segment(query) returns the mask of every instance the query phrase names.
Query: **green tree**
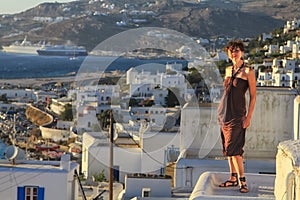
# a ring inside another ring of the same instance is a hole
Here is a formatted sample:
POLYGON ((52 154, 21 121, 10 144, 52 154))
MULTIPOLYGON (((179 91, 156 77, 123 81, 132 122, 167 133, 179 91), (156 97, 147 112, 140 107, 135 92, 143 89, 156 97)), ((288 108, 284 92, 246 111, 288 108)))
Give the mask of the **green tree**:
POLYGON ((106 181, 106 178, 104 174, 104 170, 100 171, 102 172, 96 173, 92 176, 96 179, 94 180, 100 182, 106 181))
POLYGON ((73 112, 72 105, 70 104, 66 104, 64 107, 64 111, 60 114, 60 118, 65 121, 72 121, 73 119, 73 112))
MULTIPOLYGON (((102 112, 102 113, 97 115, 97 118, 99 122, 100 126, 101 129, 107 131, 109 130, 110 120, 110 114, 111 110, 109 109, 102 112)), ((112 122, 114 123, 116 122, 114 117, 118 114, 114 113, 112 116, 112 122)))
POLYGON ((4 103, 8 103, 8 101, 7 94, 2 94, 0 97, 0 101, 2 101, 4 103))
POLYGON ((180 105, 184 105, 185 101, 184 100, 180 95, 179 90, 178 88, 168 88, 168 94, 166 98, 166 101, 167 107, 174 107, 180 105))
POLYGON ((138 105, 138 101, 134 98, 130 98, 129 102, 129 106, 132 107, 137 107, 138 105))
POLYGON ((189 69, 189 71, 190 72, 187 76, 186 79, 192 87, 193 87, 202 81, 202 78, 200 74, 196 68, 193 68, 189 69))
POLYGON ((217 61, 216 64, 218 68, 221 75, 224 76, 225 76, 225 72, 226 68, 229 64, 226 60, 219 60, 221 61, 217 61))

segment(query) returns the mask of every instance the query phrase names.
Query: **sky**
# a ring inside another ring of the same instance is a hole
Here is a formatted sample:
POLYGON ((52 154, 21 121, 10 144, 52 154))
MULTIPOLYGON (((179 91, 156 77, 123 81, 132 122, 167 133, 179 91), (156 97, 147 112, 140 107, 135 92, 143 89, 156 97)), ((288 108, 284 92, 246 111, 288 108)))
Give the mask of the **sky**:
POLYGON ((49 2, 57 2, 61 3, 74 1, 76 0, 0 0, 0 14, 13 14, 21 12, 34 7, 42 3, 49 2))

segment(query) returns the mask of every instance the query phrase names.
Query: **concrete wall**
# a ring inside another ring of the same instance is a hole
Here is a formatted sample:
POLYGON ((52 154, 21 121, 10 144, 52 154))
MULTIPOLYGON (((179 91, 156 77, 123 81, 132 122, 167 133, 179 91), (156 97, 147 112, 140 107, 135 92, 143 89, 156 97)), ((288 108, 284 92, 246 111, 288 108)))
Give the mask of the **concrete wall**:
POLYGON ((41 126, 38 128, 40 128, 42 136, 45 139, 51 139, 55 141, 59 141, 61 140, 65 141, 72 136, 73 136, 73 133, 69 130, 57 129, 49 128, 41 126))
MULTIPOLYGON (((296 92, 288 88, 257 87, 257 98, 255 108, 250 126, 247 130, 246 137, 245 154, 246 158, 270 158, 275 159, 277 145, 281 142, 293 138, 293 126, 294 100, 296 96, 296 92)), ((197 106, 187 106, 183 108, 181 119, 181 153, 183 158, 193 158, 216 157, 223 156, 221 143, 219 126, 217 120, 217 110, 218 104, 208 104, 197 106)))
POLYGON ((148 176, 145 174, 139 174, 141 175, 129 176, 127 175, 125 178, 125 199, 129 199, 135 197, 142 197, 143 195, 143 189, 149 192, 149 197, 171 197, 171 178, 166 177, 152 176, 148 176))
POLYGON ((300 109, 300 96, 298 95, 294 100, 294 138, 295 140, 299 140, 300 138, 300 111, 299 113, 300 109))
POLYGON ((276 199, 285 199, 289 200, 296 199, 300 199, 300 144, 300 140, 286 140, 288 141, 281 142, 278 146, 278 151, 276 157, 276 172, 275 187, 274 192, 276 199))

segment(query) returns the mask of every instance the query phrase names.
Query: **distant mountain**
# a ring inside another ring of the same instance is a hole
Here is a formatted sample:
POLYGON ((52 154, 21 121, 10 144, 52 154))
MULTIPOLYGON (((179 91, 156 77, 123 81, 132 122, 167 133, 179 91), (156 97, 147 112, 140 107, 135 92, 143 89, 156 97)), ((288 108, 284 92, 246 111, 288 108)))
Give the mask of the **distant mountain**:
POLYGON ((263 32, 267 33, 277 28, 283 27, 286 21, 291 19, 300 17, 300 0, 283 0, 279 1, 265 0, 230 0, 209 0, 197 2, 192 0, 188 1, 173 0, 132 0, 128 1, 120 0, 81 0, 68 3, 44 3, 23 12, 12 15, 5 15, 0 18, 0 45, 9 44, 17 40, 22 40, 27 34, 27 39, 31 41, 36 42, 43 40, 56 44, 60 44, 70 41, 77 45, 81 45, 86 46, 89 51, 97 44, 113 35, 129 29, 140 27, 163 27, 176 30, 192 37, 202 37, 207 38, 215 36, 242 37, 256 37, 263 32))

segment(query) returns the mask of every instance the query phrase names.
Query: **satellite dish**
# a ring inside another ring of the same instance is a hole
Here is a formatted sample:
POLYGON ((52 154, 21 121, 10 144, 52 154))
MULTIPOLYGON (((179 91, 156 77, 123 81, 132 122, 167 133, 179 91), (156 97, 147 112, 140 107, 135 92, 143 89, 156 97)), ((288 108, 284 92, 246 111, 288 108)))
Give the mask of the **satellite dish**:
POLYGON ((178 159, 179 155, 179 150, 177 150, 177 149, 173 147, 169 147, 167 150, 167 161, 170 162, 174 162, 178 159))
POLYGON ((25 158, 25 152, 21 149, 13 145, 8 147, 7 148, 5 152, 5 156, 10 162, 11 160, 14 165, 17 160, 24 160, 25 158))

